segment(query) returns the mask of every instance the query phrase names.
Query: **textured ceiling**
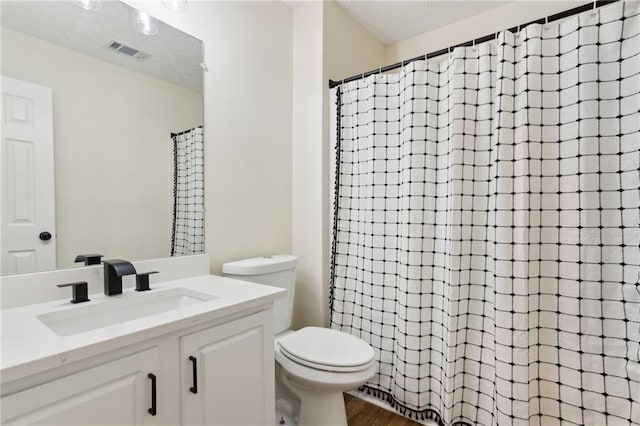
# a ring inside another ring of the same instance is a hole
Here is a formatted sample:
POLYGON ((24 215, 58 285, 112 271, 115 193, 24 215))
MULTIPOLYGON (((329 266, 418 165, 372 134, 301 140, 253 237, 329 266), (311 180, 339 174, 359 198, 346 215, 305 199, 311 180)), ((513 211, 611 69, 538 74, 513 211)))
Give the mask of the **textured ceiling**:
POLYGON ((360 0, 337 0, 341 7, 380 41, 385 45, 397 42, 456 22, 506 4, 505 1, 435 0, 386 0, 382 1, 360 0))
POLYGON ((120 1, 103 0, 101 9, 94 11, 86 11, 71 1, 30 1, 24 0, 12 1, 0 0, 2 26, 56 44, 110 63, 194 90, 202 92, 202 42, 159 21, 159 32, 152 36, 143 35, 133 30, 133 9, 120 1), (152 55, 142 62, 104 48, 111 41, 117 41, 152 55))

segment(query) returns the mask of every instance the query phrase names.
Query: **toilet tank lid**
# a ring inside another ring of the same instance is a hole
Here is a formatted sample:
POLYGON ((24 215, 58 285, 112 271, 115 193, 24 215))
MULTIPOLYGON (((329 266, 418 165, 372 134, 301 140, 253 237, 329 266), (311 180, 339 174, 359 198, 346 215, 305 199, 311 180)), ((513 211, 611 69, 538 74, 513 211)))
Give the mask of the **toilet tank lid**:
POLYGON ((297 257, 292 255, 282 255, 272 255, 252 258, 229 262, 223 264, 223 273, 231 275, 253 275, 273 273, 287 270, 294 269, 296 265, 297 257))

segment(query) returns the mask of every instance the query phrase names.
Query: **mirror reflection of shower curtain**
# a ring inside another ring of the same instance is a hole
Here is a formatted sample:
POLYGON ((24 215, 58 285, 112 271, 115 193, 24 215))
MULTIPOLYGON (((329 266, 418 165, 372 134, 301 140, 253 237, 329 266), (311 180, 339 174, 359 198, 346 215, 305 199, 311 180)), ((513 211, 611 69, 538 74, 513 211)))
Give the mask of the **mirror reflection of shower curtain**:
POLYGON ((174 199, 173 222, 171 256, 177 256, 204 253, 204 164, 203 129, 201 125, 192 129, 176 134, 172 134, 174 153, 174 199))

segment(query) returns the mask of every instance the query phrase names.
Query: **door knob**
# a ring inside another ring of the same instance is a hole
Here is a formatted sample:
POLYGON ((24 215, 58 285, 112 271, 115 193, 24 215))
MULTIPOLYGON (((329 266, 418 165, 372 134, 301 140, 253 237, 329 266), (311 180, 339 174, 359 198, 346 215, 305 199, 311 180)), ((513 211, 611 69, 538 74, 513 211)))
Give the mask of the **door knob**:
POLYGON ((43 241, 47 241, 51 239, 52 237, 51 233, 44 231, 46 232, 41 232, 39 235, 39 239, 43 241))

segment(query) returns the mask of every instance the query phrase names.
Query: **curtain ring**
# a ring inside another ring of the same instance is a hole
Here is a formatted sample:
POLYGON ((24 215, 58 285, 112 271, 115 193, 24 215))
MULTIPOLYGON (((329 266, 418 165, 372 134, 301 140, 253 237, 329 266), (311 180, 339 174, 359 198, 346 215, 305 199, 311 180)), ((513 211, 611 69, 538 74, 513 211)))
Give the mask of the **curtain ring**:
POLYGON ((597 8, 597 1, 595 0, 593 2, 593 7, 591 15, 592 19, 593 18, 597 17, 598 13, 597 8))

